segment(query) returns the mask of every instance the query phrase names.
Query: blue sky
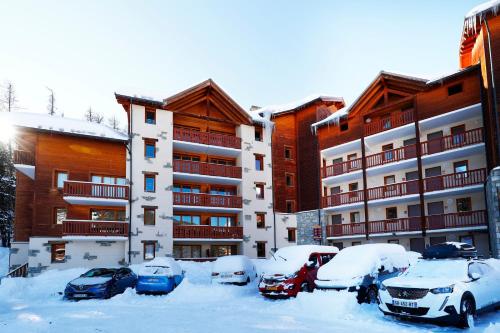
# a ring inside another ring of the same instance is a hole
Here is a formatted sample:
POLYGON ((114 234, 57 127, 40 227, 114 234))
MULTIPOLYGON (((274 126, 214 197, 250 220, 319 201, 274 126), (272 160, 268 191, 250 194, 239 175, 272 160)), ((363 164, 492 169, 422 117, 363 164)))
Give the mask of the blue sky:
POLYGON ((464 14, 483 0, 349 1, 233 1, 226 0, 194 1, 4 1, 0 3, 0 83, 10 80, 15 84, 20 106, 27 112, 46 112, 48 87, 54 89, 59 112, 64 112, 66 116, 80 118, 89 106, 108 117, 114 113, 124 120, 124 113, 113 97, 115 91, 162 99, 211 77, 245 109, 253 105, 281 104, 297 100, 315 92, 344 97, 347 103, 352 102, 382 69, 431 78, 458 69, 458 49, 464 14))

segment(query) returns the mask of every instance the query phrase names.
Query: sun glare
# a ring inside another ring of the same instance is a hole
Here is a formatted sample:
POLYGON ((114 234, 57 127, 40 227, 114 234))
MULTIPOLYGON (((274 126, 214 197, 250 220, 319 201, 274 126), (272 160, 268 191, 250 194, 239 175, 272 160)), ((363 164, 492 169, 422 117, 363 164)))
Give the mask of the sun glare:
POLYGON ((4 143, 8 143, 10 140, 14 138, 15 134, 15 130, 13 126, 8 122, 3 122, 1 123, 0 124, 0 142, 4 143))

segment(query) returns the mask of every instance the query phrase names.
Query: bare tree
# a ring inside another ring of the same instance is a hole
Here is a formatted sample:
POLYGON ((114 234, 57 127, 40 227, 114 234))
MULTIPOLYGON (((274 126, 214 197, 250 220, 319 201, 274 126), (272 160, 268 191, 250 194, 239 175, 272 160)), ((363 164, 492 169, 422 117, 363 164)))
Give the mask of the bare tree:
POLYGON ((6 111, 10 112, 14 109, 18 108, 17 105, 18 100, 17 99, 15 89, 13 84, 11 81, 7 81, 4 86, 3 89, 3 93, 1 99, 0 97, 1 108, 6 111))
POLYGON ((47 88, 50 92, 48 100, 47 110, 48 110, 49 115, 53 116, 56 112, 55 99, 54 90, 48 87, 47 88))
POLYGON ((108 124, 115 130, 119 130, 120 123, 118 119, 117 119, 115 115, 114 115, 108 119, 108 124))
POLYGON ((99 113, 95 113, 95 115, 93 121, 94 122, 100 124, 104 121, 104 117, 103 115, 99 113))
POLYGON ((103 115, 99 113, 94 111, 90 105, 89 107, 85 113, 84 118, 89 122, 102 123, 104 119, 104 117, 103 115))

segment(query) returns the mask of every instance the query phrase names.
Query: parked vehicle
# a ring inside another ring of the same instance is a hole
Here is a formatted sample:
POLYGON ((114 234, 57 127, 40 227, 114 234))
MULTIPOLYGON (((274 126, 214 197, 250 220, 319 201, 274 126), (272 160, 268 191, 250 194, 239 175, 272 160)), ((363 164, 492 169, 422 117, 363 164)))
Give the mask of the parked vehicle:
POLYGON ((122 293, 128 288, 134 288, 137 282, 137 276, 128 268, 96 268, 90 270, 79 277, 69 282, 66 287, 64 293, 64 297, 67 299, 80 299, 103 298, 110 298, 117 294, 122 293))
POLYGON ((136 288, 136 292, 140 294, 163 294, 168 293, 175 289, 182 281, 184 277, 184 272, 179 265, 173 258, 167 257, 160 257, 152 260, 152 261, 145 263, 139 272, 136 288))
POLYGON ((403 246, 395 244, 366 244, 346 248, 342 250, 328 263, 319 269, 317 274, 317 278, 315 282, 318 289, 345 290, 357 293, 357 298, 359 304, 365 302, 372 303, 377 302, 378 288, 380 283, 386 279, 397 276, 409 267, 410 263, 414 255, 407 253, 403 246))
POLYGON ((212 277, 212 282, 241 285, 245 285, 253 281, 257 276, 257 274, 255 266, 249 258, 243 255, 231 255, 217 258, 213 265, 211 277, 212 277))
POLYGON ((272 298, 285 298, 295 296, 301 291, 312 291, 315 287, 315 281, 318 268, 327 263, 339 252, 338 247, 328 246, 304 245, 280 248, 265 265, 264 272, 261 277, 259 285, 259 290, 262 295, 272 298))
MULTIPOLYGON (((456 251, 451 251, 451 256, 447 258, 441 255, 439 259, 424 259, 408 269, 403 275, 385 281, 381 284, 379 309, 384 313, 400 317, 450 324, 462 327, 473 327, 475 316, 479 313, 500 306, 500 260, 494 259, 483 260, 459 257, 464 255, 464 246, 456 242, 456 251)), ((432 257, 436 252, 443 253, 448 252, 450 243, 429 248, 424 254, 424 258, 432 257)))

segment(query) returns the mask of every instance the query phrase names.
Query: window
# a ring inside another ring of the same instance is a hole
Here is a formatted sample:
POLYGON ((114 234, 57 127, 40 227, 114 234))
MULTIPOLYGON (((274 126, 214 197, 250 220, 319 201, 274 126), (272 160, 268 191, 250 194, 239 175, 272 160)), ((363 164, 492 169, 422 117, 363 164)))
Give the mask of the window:
POLYGON ((332 161, 332 165, 336 164, 341 163, 343 162, 343 158, 341 157, 339 158, 333 159, 332 161))
POLYGON ((293 159, 292 151, 292 147, 286 146, 284 148, 284 155, 285 159, 293 159))
POLYGON ((390 129, 392 128, 391 119, 390 115, 386 115, 381 117, 382 119, 381 118, 382 125, 384 130, 390 129))
POLYGON ((55 174, 55 184, 57 188, 62 189, 64 186, 64 182, 68 180, 68 172, 62 171, 56 171, 55 174))
POLYGON ((285 175, 286 181, 286 186, 292 187, 293 185, 294 187, 293 176, 294 175, 286 173, 288 174, 285 175))
POLYGON ((397 217, 397 207, 388 207, 390 208, 386 208, 386 219, 396 219, 397 217))
POLYGON ((417 142, 416 138, 411 138, 409 139, 403 140, 403 146, 407 146, 416 144, 417 142))
POLYGON ((360 213, 358 212, 351 212, 350 215, 350 222, 353 223, 359 223, 360 221, 360 213))
POLYGON ((458 83, 460 84, 455 84, 448 87, 448 96, 451 96, 462 92, 463 91, 463 87, 462 83, 458 83))
POLYGON ((289 213, 293 213, 295 210, 295 201, 291 200, 287 200, 286 203, 286 212, 289 213))
POLYGON ((265 184, 260 183, 256 183, 258 184, 255 184, 256 192, 256 198, 259 199, 264 199, 264 188, 265 184))
POLYGON ((418 171, 410 171, 405 173, 405 177, 406 181, 417 180, 419 179, 419 176, 418 171))
POLYGON ((464 236, 459 236, 459 241, 462 243, 466 243, 472 246, 474 246, 474 239, 472 235, 462 235, 464 236))
POLYGON ((155 217, 156 207, 153 207, 143 206, 144 212, 144 225, 155 225, 155 217))
POLYGON ((458 162, 454 162, 454 169, 455 173, 457 173, 466 172, 468 169, 468 161, 460 161, 458 162))
POLYGON ((340 124, 340 130, 341 132, 346 131, 347 131, 349 127, 348 125, 348 121, 344 120, 346 121, 341 121, 340 124))
POLYGON ((330 190, 330 195, 332 195, 337 194, 341 192, 340 186, 333 186, 335 187, 331 187, 330 190))
POLYGON ((361 242, 359 241, 354 241, 351 243, 352 245, 353 246, 361 245, 361 242))
POLYGON ((145 174, 144 177, 144 191, 147 192, 155 192, 155 175, 153 174, 145 174))
POLYGON ((343 243, 341 242, 337 242, 335 243, 336 242, 332 243, 332 246, 336 247, 340 250, 344 249, 343 248, 343 243))
POLYGON ((156 242, 154 241, 144 241, 144 260, 151 260, 155 258, 156 244, 156 242))
POLYGON ((62 224, 65 219, 66 221, 67 215, 67 209, 65 208, 54 208, 54 223, 57 224, 62 224))
POLYGON ((255 166, 256 170, 261 171, 264 169, 264 157, 263 155, 255 154, 255 166))
POLYGON ((237 253, 237 246, 235 245, 212 245, 211 248, 212 257, 218 257, 232 255, 236 255, 237 253))
POLYGON ((124 221, 126 220, 126 216, 125 210, 111 209, 92 209, 90 210, 91 216, 91 220, 98 221, 124 221))
POLYGON ((266 242, 257 241, 256 243, 257 253, 257 257, 261 258, 265 258, 266 256, 266 242))
POLYGON ((196 225, 200 225, 201 221, 201 217, 196 215, 193 216, 189 215, 174 215, 173 218, 174 223, 181 224, 196 225))
POLYGON ((199 245, 175 245, 174 244, 173 249, 174 258, 201 258, 201 246, 199 245))
POLYGON ((397 239, 389 239, 388 242, 390 244, 399 244, 399 240, 397 239))
POLYGON ((229 216, 211 216, 210 219, 210 225, 213 226, 225 227, 230 226, 235 226, 235 220, 233 217, 229 216))
MULTIPOLYGON (((236 164, 234 160, 229 160, 217 158, 211 158, 209 159, 210 163, 215 164, 231 166, 235 166, 235 164, 236 164)), ((198 156, 198 160, 196 161, 200 161, 198 156)))
POLYGON ((469 197, 465 197, 467 198, 460 198, 456 199, 457 211, 458 212, 467 212, 472 210, 471 198, 469 197))
POLYGON ((331 224, 333 225, 337 224, 341 224, 342 222, 342 215, 340 214, 336 214, 331 216, 331 224))
POLYGON ((444 236, 438 236, 434 237, 430 237, 429 241, 431 246, 434 245, 446 242, 446 237, 444 236))
MULTIPOLYGON (((173 188, 173 192, 192 193, 200 193, 201 191, 200 187, 196 185, 184 185, 174 184, 173 188)), ((219 194, 224 195, 226 192, 226 190, 213 188, 210 192, 212 194, 219 194)))
MULTIPOLYGON (((235 195, 236 191, 237 190, 233 187, 224 187, 212 186, 211 188, 210 186, 209 194, 220 195, 235 195)), ((197 186, 190 186, 192 192, 193 190, 193 193, 200 193, 200 188, 197 186)), ((184 188, 186 187, 185 185, 184 188)))
POLYGON ((146 109, 145 114, 145 123, 150 124, 156 124, 156 110, 146 109))
POLYGON ((465 125, 460 125, 451 128, 451 133, 453 140, 453 144, 456 145, 460 145, 464 143, 465 139, 465 125))
POLYGON ((394 184, 396 183, 394 174, 389 176, 385 176, 384 179, 384 185, 389 185, 394 184))
POLYGON ((154 140, 149 140, 149 139, 144 141, 145 147, 144 153, 146 158, 155 158, 156 154, 156 146, 155 148, 156 141, 154 140))
POLYGON ((295 242, 296 240, 296 228, 288 228, 288 241, 291 242, 295 242))
POLYGON ((259 126, 255 126, 254 128, 255 132, 255 141, 263 141, 263 128, 259 126))
POLYGON ((434 167, 425 169, 425 175, 426 179, 428 177, 440 176, 441 174, 441 168, 439 165, 438 167, 434 167))
POLYGON ((357 191, 358 189, 358 184, 357 182, 355 183, 350 183, 349 186, 349 191, 357 191))
POLYGON ((54 263, 60 263, 65 262, 65 243, 52 243, 51 246, 51 262, 54 263))
POLYGON ((256 213, 257 228, 261 229, 265 228, 265 213, 256 213))
POLYGON ((391 144, 383 145, 382 147, 382 151, 385 152, 383 155, 384 160, 389 160, 389 161, 393 159, 394 158, 394 154, 393 150, 394 148, 392 142, 391 144))
POLYGON ((109 176, 97 175, 92 175, 91 179, 93 183, 113 184, 120 185, 126 185, 126 178, 122 177, 109 176))

